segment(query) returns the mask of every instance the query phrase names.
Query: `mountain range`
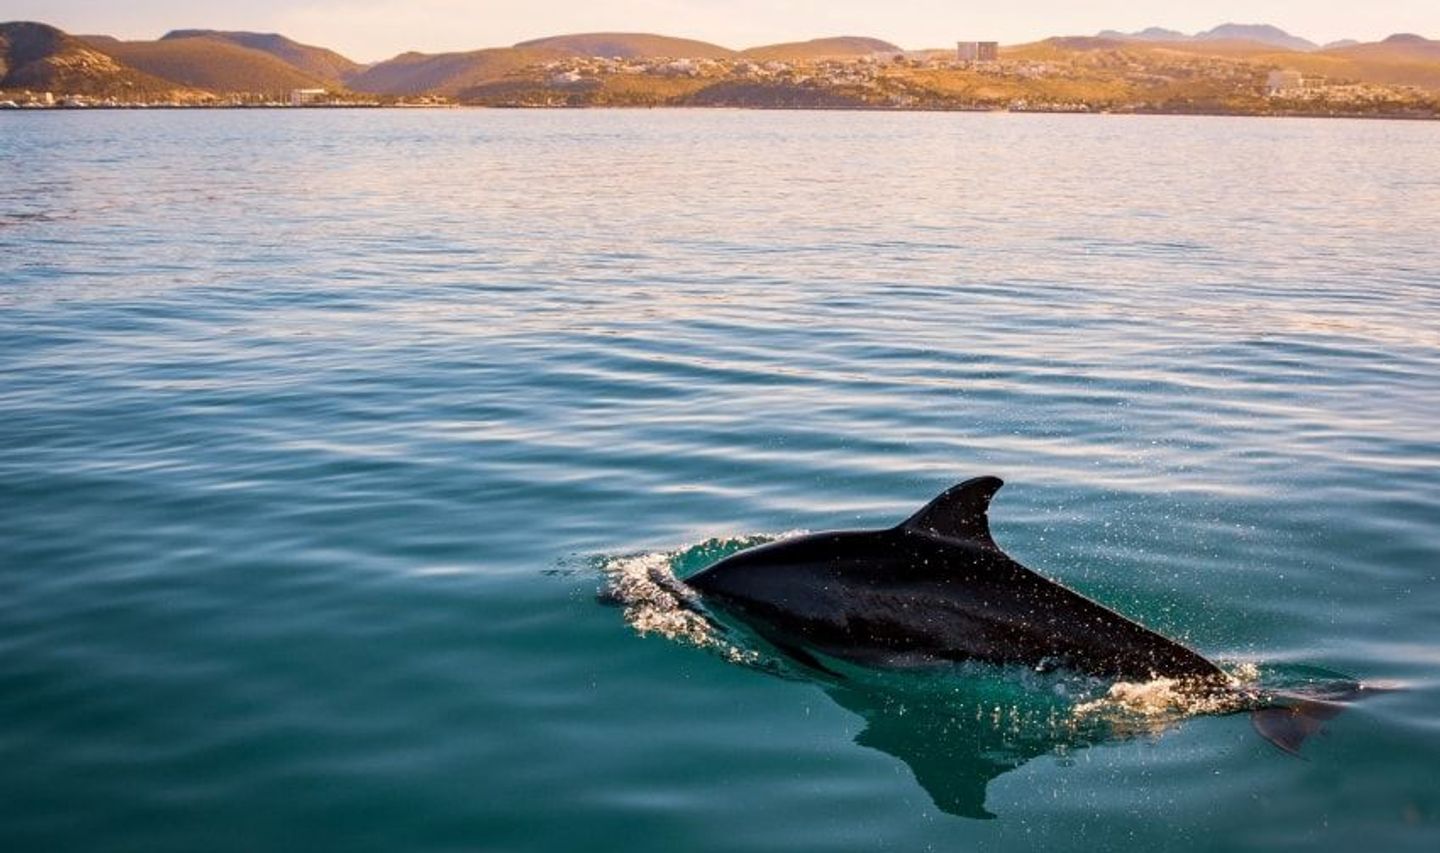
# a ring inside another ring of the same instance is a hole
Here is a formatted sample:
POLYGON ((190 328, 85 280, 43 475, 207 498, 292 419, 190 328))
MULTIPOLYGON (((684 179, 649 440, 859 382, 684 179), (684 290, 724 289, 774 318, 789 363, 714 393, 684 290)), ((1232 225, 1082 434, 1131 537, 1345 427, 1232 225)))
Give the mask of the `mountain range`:
POLYGON ((281 94, 304 88, 346 89, 370 94, 401 96, 428 94, 453 96, 469 88, 501 78, 521 68, 568 57, 601 56, 632 60, 660 58, 785 60, 798 61, 900 52, 900 47, 874 38, 840 37, 765 46, 739 51, 696 40, 637 33, 598 33, 563 35, 525 41, 514 46, 435 54, 407 52, 385 61, 364 66, 326 48, 298 43, 279 34, 191 29, 174 30, 153 41, 124 41, 105 35, 72 36, 48 25, 32 22, 0 23, 0 89, 39 89, 78 94, 148 94, 167 90, 219 94, 239 92, 281 94))
POLYGON ((1225 23, 1210 30, 1191 35, 1158 27, 1152 27, 1136 32, 1128 33, 1111 30, 1102 31, 1097 37, 1129 41, 1172 42, 1241 41, 1259 43, 1296 51, 1312 51, 1322 49, 1319 44, 1291 34, 1273 25, 1225 23))
MULTIPOLYGON (((175 30, 154 41, 124 41, 104 35, 76 36, 37 22, 0 23, 0 90, 27 90, 115 97, 168 95, 191 98, 236 93, 283 95, 295 89, 318 88, 383 96, 445 95, 453 98, 549 63, 592 57, 628 62, 674 59, 796 63, 901 54, 901 48, 880 39, 849 36, 762 46, 738 50, 696 40, 637 33, 585 33, 539 38, 511 46, 437 54, 411 52, 365 66, 324 47, 302 44, 278 34, 191 29, 175 30)), ((1268 67, 1289 67, 1310 74, 1389 85, 1411 85, 1440 91, 1440 42, 1404 33, 1378 42, 1319 45, 1267 25, 1227 24, 1193 35, 1157 28, 1128 33, 1107 30, 1093 37, 1063 37, 1003 49, 1002 58, 1055 60, 1117 49, 1155 58, 1173 54, 1222 57, 1268 67)))

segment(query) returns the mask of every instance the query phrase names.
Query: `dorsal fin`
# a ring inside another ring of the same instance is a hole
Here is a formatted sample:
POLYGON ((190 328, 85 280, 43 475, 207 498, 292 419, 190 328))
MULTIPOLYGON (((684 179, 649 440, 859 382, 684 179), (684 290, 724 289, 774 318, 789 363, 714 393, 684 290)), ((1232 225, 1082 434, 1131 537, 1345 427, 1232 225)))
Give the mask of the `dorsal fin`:
POLYGON ((992 549, 999 549, 990 534, 987 512, 990 501, 1003 484, 1001 479, 991 476, 982 476, 965 481, 945 491, 899 526, 903 529, 973 542, 992 549))

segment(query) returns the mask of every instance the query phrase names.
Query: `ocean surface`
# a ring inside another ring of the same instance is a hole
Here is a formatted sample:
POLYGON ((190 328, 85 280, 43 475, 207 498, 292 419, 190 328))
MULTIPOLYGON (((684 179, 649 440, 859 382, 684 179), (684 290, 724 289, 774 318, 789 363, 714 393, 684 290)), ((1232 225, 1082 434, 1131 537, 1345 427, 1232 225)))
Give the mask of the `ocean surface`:
POLYGON ((0 116, 0 850, 20 851, 652 851, 1440 849, 1440 125, 1413 123, 1200 118, 694 111, 33 112, 0 116), (1246 714, 1126 706, 1104 682, 981 666, 820 679, 740 634, 709 633, 674 605, 670 582, 746 545, 799 531, 893 525, 951 484, 982 473, 1005 478, 990 515, 999 544, 1025 564, 1191 645, 1250 683, 1277 688, 1348 678, 1387 688, 1329 721, 1295 759, 1258 736, 1246 714))

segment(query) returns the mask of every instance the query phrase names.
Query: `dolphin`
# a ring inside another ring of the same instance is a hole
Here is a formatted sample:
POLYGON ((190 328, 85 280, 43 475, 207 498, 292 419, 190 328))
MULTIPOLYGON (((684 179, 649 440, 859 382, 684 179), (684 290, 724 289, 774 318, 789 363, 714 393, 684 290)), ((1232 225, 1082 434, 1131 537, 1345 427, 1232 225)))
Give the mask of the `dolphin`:
POLYGON ((1027 568, 1004 553, 991 536, 988 520, 989 503, 1004 482, 984 475, 953 486, 896 527, 877 530, 826 532, 779 541, 738 552, 681 581, 706 604, 736 617, 790 658, 843 684, 847 678, 817 657, 816 653, 869 667, 909 667, 971 661, 1032 667, 1043 672, 1062 668, 1101 678, 1135 681, 1174 678, 1184 691, 1198 696, 1224 694, 1245 700, 1225 707, 1249 711, 1256 732, 1282 750, 1298 756, 1303 742, 1354 701, 1404 688, 1344 680, 1299 690, 1273 691, 1242 686, 1201 654, 1027 568))
POLYGON ((1144 681, 1162 677, 1223 684, 1229 679, 1221 669, 1195 651, 1031 570, 1005 554, 992 538, 987 517, 991 499, 1004 483, 997 477, 983 475, 948 489, 898 526, 879 530, 825 532, 776 542, 733 554, 684 581, 707 602, 751 625, 764 639, 807 666, 836 674, 812 653, 869 666, 907 666, 968 661, 1023 665, 1044 670, 1064 668, 1103 678, 1144 681))

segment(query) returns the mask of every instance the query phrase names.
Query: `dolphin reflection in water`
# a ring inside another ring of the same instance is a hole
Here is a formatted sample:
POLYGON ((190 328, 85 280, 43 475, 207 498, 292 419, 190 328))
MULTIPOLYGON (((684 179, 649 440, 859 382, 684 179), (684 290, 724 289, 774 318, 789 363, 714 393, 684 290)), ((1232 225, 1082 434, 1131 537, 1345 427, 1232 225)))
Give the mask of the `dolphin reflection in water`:
MULTIPOLYGON (((1161 683, 1145 687, 1155 705, 1141 712, 1107 696, 1076 704, 1073 698, 1052 691, 1066 682, 1060 673, 1036 676, 1033 684, 1023 672, 1007 673, 1008 677, 917 678, 917 674, 869 672, 839 678, 816 672, 813 678, 832 701, 863 719, 865 727, 854 737, 855 744, 888 754, 904 763, 938 809, 954 816, 982 820, 996 817, 986 806, 989 783, 1037 758, 1053 754, 1064 759, 1088 747, 1156 737, 1202 707, 1207 713, 1236 713, 1250 710, 1251 716, 1278 715, 1277 729, 1286 733, 1302 728, 1301 740, 1355 697, 1354 686, 1333 688, 1329 698, 1292 696, 1280 702, 1274 693, 1263 697, 1238 693, 1206 700, 1161 683)), ((1298 739, 1281 747, 1294 752, 1300 746, 1298 739)))
POLYGON ((871 674, 925 666, 980 663, 1117 681, 1182 713, 1250 713, 1257 732, 1291 754, 1346 704, 1373 689, 1340 678, 1320 688, 1283 692, 1246 687, 1200 654, 1024 567, 1001 550, 989 531, 988 507, 1002 480, 979 476, 947 490, 901 524, 888 529, 818 533, 781 540, 732 554, 681 581, 657 577, 681 606, 719 631, 748 630, 821 685, 833 700, 867 720, 857 742, 901 758, 942 810, 970 818, 990 817, 984 806, 987 782, 1037 756, 1130 736, 1146 729, 1083 721, 1067 711, 1025 700, 996 703, 985 695, 996 679, 968 680, 939 693, 878 687, 871 674))

